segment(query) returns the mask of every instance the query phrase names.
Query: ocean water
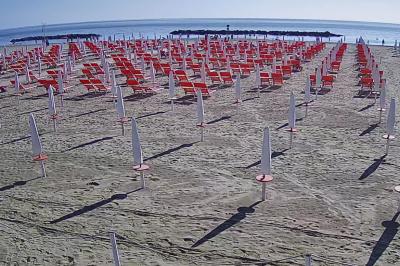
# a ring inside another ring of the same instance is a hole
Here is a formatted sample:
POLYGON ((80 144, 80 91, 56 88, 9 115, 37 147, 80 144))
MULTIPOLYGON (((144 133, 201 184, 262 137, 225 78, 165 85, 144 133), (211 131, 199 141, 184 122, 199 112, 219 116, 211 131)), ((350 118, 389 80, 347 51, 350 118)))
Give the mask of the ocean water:
MULTIPOLYGON (((0 45, 10 44, 10 39, 31 36, 42 35, 44 31, 46 35, 51 35, 73 33, 93 33, 100 34, 102 39, 106 39, 110 36, 113 38, 122 39, 124 35, 126 39, 133 37, 137 38, 141 36, 152 38, 161 36, 166 37, 171 31, 181 29, 206 29, 217 30, 226 29, 226 25, 230 25, 230 30, 276 30, 299 31, 328 31, 345 36, 345 42, 354 43, 356 39, 361 36, 371 44, 381 44, 383 38, 386 45, 393 45, 396 40, 400 40, 400 24, 377 23, 371 22, 328 21, 324 20, 306 20, 284 19, 153 19, 151 20, 134 20, 90 22, 33 26, 18 28, 0 30, 0 45)), ((336 41, 341 38, 331 38, 330 41, 336 41)), ((294 37, 286 37, 286 39, 297 39, 294 37)), ((316 38, 306 38, 306 40, 313 40, 316 38)), ((271 39, 276 37, 269 36, 271 39)))

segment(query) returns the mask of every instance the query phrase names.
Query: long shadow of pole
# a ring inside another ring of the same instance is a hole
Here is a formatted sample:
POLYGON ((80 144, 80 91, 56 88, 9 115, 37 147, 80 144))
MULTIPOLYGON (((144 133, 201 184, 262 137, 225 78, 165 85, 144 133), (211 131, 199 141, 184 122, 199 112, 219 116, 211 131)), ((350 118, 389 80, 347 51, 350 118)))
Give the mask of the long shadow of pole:
POLYGON ((373 266, 379 259, 385 251, 389 246, 391 242, 394 238, 398 231, 398 226, 399 228, 400 224, 396 222, 396 221, 400 214, 400 212, 397 212, 390 221, 385 221, 381 224, 385 227, 385 229, 378 241, 374 247, 366 266, 373 266))
POLYGON ((228 219, 207 234, 191 246, 191 248, 195 248, 203 244, 211 239, 215 237, 224 231, 235 225, 246 218, 248 213, 249 214, 254 213, 255 211, 254 207, 263 201, 258 201, 247 207, 240 207, 236 210, 239 211, 233 215, 228 219))
POLYGON ((50 224, 55 224, 72 218, 86 213, 94 210, 105 205, 114 201, 115 200, 122 200, 126 198, 130 194, 138 191, 142 189, 143 188, 141 188, 125 193, 112 195, 111 197, 92 204, 84 207, 80 209, 61 217, 56 219, 52 221, 50 221, 50 224))

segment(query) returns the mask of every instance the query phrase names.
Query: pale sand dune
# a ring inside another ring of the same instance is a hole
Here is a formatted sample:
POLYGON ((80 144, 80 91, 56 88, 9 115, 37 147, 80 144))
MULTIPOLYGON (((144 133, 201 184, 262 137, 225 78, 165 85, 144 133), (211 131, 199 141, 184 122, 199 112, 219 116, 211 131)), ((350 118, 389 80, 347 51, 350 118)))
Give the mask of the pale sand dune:
MULTIPOLYGON (((196 104, 177 104, 175 113, 170 112, 167 90, 155 96, 124 102, 128 115, 137 117, 144 155, 151 168, 146 174, 148 189, 138 191, 138 173, 133 172, 130 131, 123 138, 112 101, 103 97, 75 98, 87 92, 80 85, 67 95, 57 134, 51 133, 51 124, 47 125, 47 97, 33 97, 45 93, 43 87, 18 99, 7 94, 0 95, 0 228, 0 265, 113 265, 108 233, 111 229, 117 231, 122 265, 242 265, 254 264, 263 260, 276 260, 311 253, 317 256, 352 265, 365 265, 372 254, 380 257, 375 265, 398 265, 400 258, 400 243, 392 222, 386 231, 382 222, 391 220, 397 211, 399 196, 392 191, 400 181, 398 174, 400 166, 398 138, 394 140, 385 163, 378 160, 385 152, 385 142, 381 137, 385 132, 384 123, 372 128, 378 119, 377 105, 372 107, 373 99, 352 98, 358 90, 355 66, 355 45, 349 45, 333 91, 319 97, 309 108, 308 117, 297 122, 299 133, 295 134, 293 150, 288 150, 289 135, 284 128, 275 130, 286 123, 290 90, 295 90, 298 105, 302 102, 306 78, 329 50, 330 46, 311 62, 305 64, 302 72, 294 74, 281 89, 263 93, 256 99, 257 93, 247 89, 238 114, 234 104, 234 87, 219 90, 205 102, 206 121, 212 121, 205 130, 205 142, 199 143, 200 134, 196 126, 196 104), (261 186, 255 180, 259 165, 253 166, 261 157, 262 130, 266 125, 271 128, 272 149, 275 153, 272 172, 275 179, 267 186, 268 200, 259 204, 261 186), (39 165, 31 160, 30 138, 21 139, 28 134, 28 111, 34 111, 42 138, 44 149, 49 156, 47 178, 35 179, 39 174, 39 165), (10 186, 16 181, 32 180, 18 186, 10 186), (374 248, 383 234, 383 247, 374 248), (125 198, 112 195, 132 192, 125 198)), ((388 82, 388 96, 399 98, 398 85, 400 81, 399 57, 393 57, 393 48, 370 47, 377 58, 382 57, 382 67, 388 82)), ((304 258, 300 257, 273 265, 304 265, 304 258)), ((254 82, 254 72, 251 77, 242 80, 242 86, 251 87, 254 82)), ((313 265, 342 265, 316 258, 313 265)), ((297 107, 297 118, 304 118, 305 106, 297 107)), ((131 93, 130 89, 124 88, 125 97, 131 93)), ((1 78, 1 85, 9 80, 1 78)))

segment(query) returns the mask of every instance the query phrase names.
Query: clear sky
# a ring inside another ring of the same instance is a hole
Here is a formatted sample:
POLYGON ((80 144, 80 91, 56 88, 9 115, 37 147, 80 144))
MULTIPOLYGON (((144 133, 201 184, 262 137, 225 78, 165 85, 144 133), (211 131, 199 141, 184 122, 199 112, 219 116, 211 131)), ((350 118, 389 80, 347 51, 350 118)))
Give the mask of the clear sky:
POLYGON ((92 21, 136 19, 167 18, 264 18, 317 19, 363 21, 400 23, 400 0, 0 0, 0 29, 34 25, 92 21))

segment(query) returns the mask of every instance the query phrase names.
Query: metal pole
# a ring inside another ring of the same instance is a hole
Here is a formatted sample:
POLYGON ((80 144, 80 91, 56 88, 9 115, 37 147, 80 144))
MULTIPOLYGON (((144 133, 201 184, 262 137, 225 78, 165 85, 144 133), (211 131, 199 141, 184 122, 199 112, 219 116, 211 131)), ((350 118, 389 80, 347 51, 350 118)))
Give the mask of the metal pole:
POLYGON ((264 181, 262 184, 262 201, 265 201, 266 199, 266 184, 264 181))
POLYGON ((110 232, 110 241, 112 246, 112 250, 113 256, 114 266, 121 266, 120 261, 119 254, 117 246, 116 237, 114 232, 110 232))
POLYGON ((42 177, 46 177, 45 178, 47 177, 45 167, 44 161, 42 159, 41 163, 41 167, 42 177))

